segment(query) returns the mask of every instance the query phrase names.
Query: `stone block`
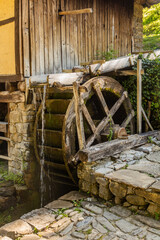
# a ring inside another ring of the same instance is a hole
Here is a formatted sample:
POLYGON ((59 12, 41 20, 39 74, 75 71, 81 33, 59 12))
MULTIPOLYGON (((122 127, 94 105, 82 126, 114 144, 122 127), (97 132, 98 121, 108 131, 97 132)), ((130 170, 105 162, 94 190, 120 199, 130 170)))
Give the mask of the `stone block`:
POLYGON ((160 193, 155 193, 143 190, 144 189, 136 189, 135 191, 136 195, 143 197, 146 199, 151 201, 160 205, 160 193))
POLYGON ((15 236, 18 235, 18 236, 21 235, 32 233, 33 231, 32 227, 27 223, 22 220, 16 220, 16 221, 9 223, 4 226, 0 228, 0 235, 4 236, 5 235, 10 237, 14 237, 12 238, 15 239, 15 236))
POLYGON ((106 175, 107 178, 113 180, 113 181, 117 181, 128 185, 132 185, 134 187, 138 187, 146 189, 147 188, 156 181, 155 180, 155 179, 143 173, 139 173, 138 171, 134 171, 125 169, 123 170, 116 171, 112 173, 106 175), (138 182, 137 180, 138 178, 138 182))
POLYGON ((52 212, 52 211, 42 208, 41 209, 37 209, 32 211, 31 212, 26 214, 21 217, 21 221, 22 220, 35 227, 36 228, 40 231, 42 230, 55 221, 55 216, 52 212))
POLYGON ((142 206, 147 205, 147 204, 144 198, 140 196, 134 195, 127 195, 126 198, 127 202, 128 202, 133 205, 140 206, 142 206))
POLYGON ((111 199, 112 199, 113 196, 110 190, 109 191, 109 187, 101 185, 99 187, 99 197, 100 197, 107 201, 111 199))
POLYGON ((117 197, 122 199, 123 197, 124 199, 127 193, 127 188, 126 186, 121 184, 122 183, 119 183, 111 181, 109 185, 109 188, 113 195, 117 197))
POLYGON ((97 183, 105 187, 109 186, 109 181, 107 179, 99 177, 97 177, 96 180, 97 183))
POLYGON ((22 121, 21 114, 21 113, 17 111, 13 111, 11 113, 10 111, 10 116, 9 116, 11 124, 12 123, 18 123, 22 121))
POLYGON ((156 216, 154 215, 159 214, 160 216, 160 205, 152 204, 150 204, 147 209, 147 210, 150 214, 156 216))
POLYGON ((123 201, 121 198, 117 197, 115 197, 115 201, 114 199, 116 205, 121 205, 123 201))
POLYGON ((11 134, 15 134, 16 132, 16 126, 15 128, 14 124, 10 124, 9 127, 9 133, 11 134))
POLYGON ((99 190, 99 196, 102 198, 107 201, 111 199, 112 199, 113 195, 109 189, 110 188, 105 187, 100 185, 99 190))

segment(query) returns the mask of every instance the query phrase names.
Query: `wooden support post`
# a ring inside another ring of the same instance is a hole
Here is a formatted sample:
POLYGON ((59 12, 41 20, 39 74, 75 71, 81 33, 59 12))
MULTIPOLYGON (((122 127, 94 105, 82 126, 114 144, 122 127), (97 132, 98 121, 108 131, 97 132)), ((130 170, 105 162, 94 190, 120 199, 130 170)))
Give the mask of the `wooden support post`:
POLYGON ((60 11, 59 14, 60 16, 69 15, 83 14, 88 13, 93 13, 93 12, 92 8, 88 8, 84 9, 77 10, 65 11, 60 11))
POLYGON ((79 84, 76 82, 74 82, 73 85, 74 101, 75 106, 76 122, 78 138, 79 144, 79 148, 80 150, 84 148, 85 148, 86 145, 85 140, 84 128, 83 121, 82 109, 80 104, 79 89, 79 84))
POLYGON ((141 110, 144 118, 146 122, 152 131, 154 131, 154 130, 148 118, 147 117, 147 116, 143 108, 141 110))
POLYGON ((142 78, 141 74, 142 66, 142 61, 143 60, 139 59, 137 61, 137 132, 138 134, 142 133, 142 78))

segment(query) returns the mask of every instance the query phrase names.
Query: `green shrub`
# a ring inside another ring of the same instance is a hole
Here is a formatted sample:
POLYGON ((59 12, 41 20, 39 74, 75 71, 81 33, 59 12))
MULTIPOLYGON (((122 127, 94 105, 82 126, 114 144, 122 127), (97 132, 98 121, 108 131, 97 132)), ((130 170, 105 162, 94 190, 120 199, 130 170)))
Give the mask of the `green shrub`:
MULTIPOLYGON (((147 58, 146 59, 142 58, 142 64, 145 73, 142 77, 142 104, 144 109, 146 113, 149 117, 152 125, 155 129, 160 129, 160 57, 156 57, 156 59, 155 60, 151 60, 147 58)), ((137 99, 137 78, 136 76, 132 76, 128 78, 127 78, 121 82, 124 87, 128 92, 131 100, 132 105, 136 113, 137 99)), ((138 69, 137 68, 137 63, 135 63, 134 70, 138 69)), ((142 127, 146 130, 148 130, 147 127, 142 127)))

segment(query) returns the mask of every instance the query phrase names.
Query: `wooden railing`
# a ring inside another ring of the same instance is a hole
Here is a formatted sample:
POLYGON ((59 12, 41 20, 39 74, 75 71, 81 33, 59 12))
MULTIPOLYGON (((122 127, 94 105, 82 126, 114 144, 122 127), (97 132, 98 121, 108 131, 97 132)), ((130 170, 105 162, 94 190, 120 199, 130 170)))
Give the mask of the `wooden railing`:
MULTIPOLYGON (((7 135, 8 131, 8 127, 7 129, 8 123, 9 122, 0 122, 0 132, 2 133, 6 133, 7 135)), ((9 161, 12 159, 8 156, 4 155, 0 155, 0 159, 6 160, 9 161)), ((2 136, 0 136, 0 140, 8 142, 10 142, 10 138, 2 136)))

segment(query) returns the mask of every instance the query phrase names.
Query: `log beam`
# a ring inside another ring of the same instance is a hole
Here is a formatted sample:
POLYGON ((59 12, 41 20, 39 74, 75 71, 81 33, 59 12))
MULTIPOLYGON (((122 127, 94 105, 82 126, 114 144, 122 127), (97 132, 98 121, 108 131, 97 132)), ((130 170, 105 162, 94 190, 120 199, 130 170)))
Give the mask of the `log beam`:
POLYGON ((60 11, 59 14, 60 16, 71 15, 84 14, 89 13, 93 13, 93 9, 91 8, 88 8, 84 9, 77 10, 65 11, 60 11))
POLYGON ((22 92, 18 91, 13 92, 11 93, 7 91, 2 91, 4 92, 0 92, 0 102, 3 103, 12 103, 25 102, 25 96, 22 92))
POLYGON ((117 154, 121 152, 147 143, 148 141, 148 137, 155 137, 159 135, 160 133, 160 131, 151 131, 153 132, 149 132, 138 135, 139 134, 129 136, 128 139, 126 139, 122 140, 118 139, 108 142, 101 143, 94 146, 89 147, 83 150, 80 150, 78 155, 78 159, 83 162, 91 162, 99 160, 108 157, 106 156, 111 156, 117 154))

